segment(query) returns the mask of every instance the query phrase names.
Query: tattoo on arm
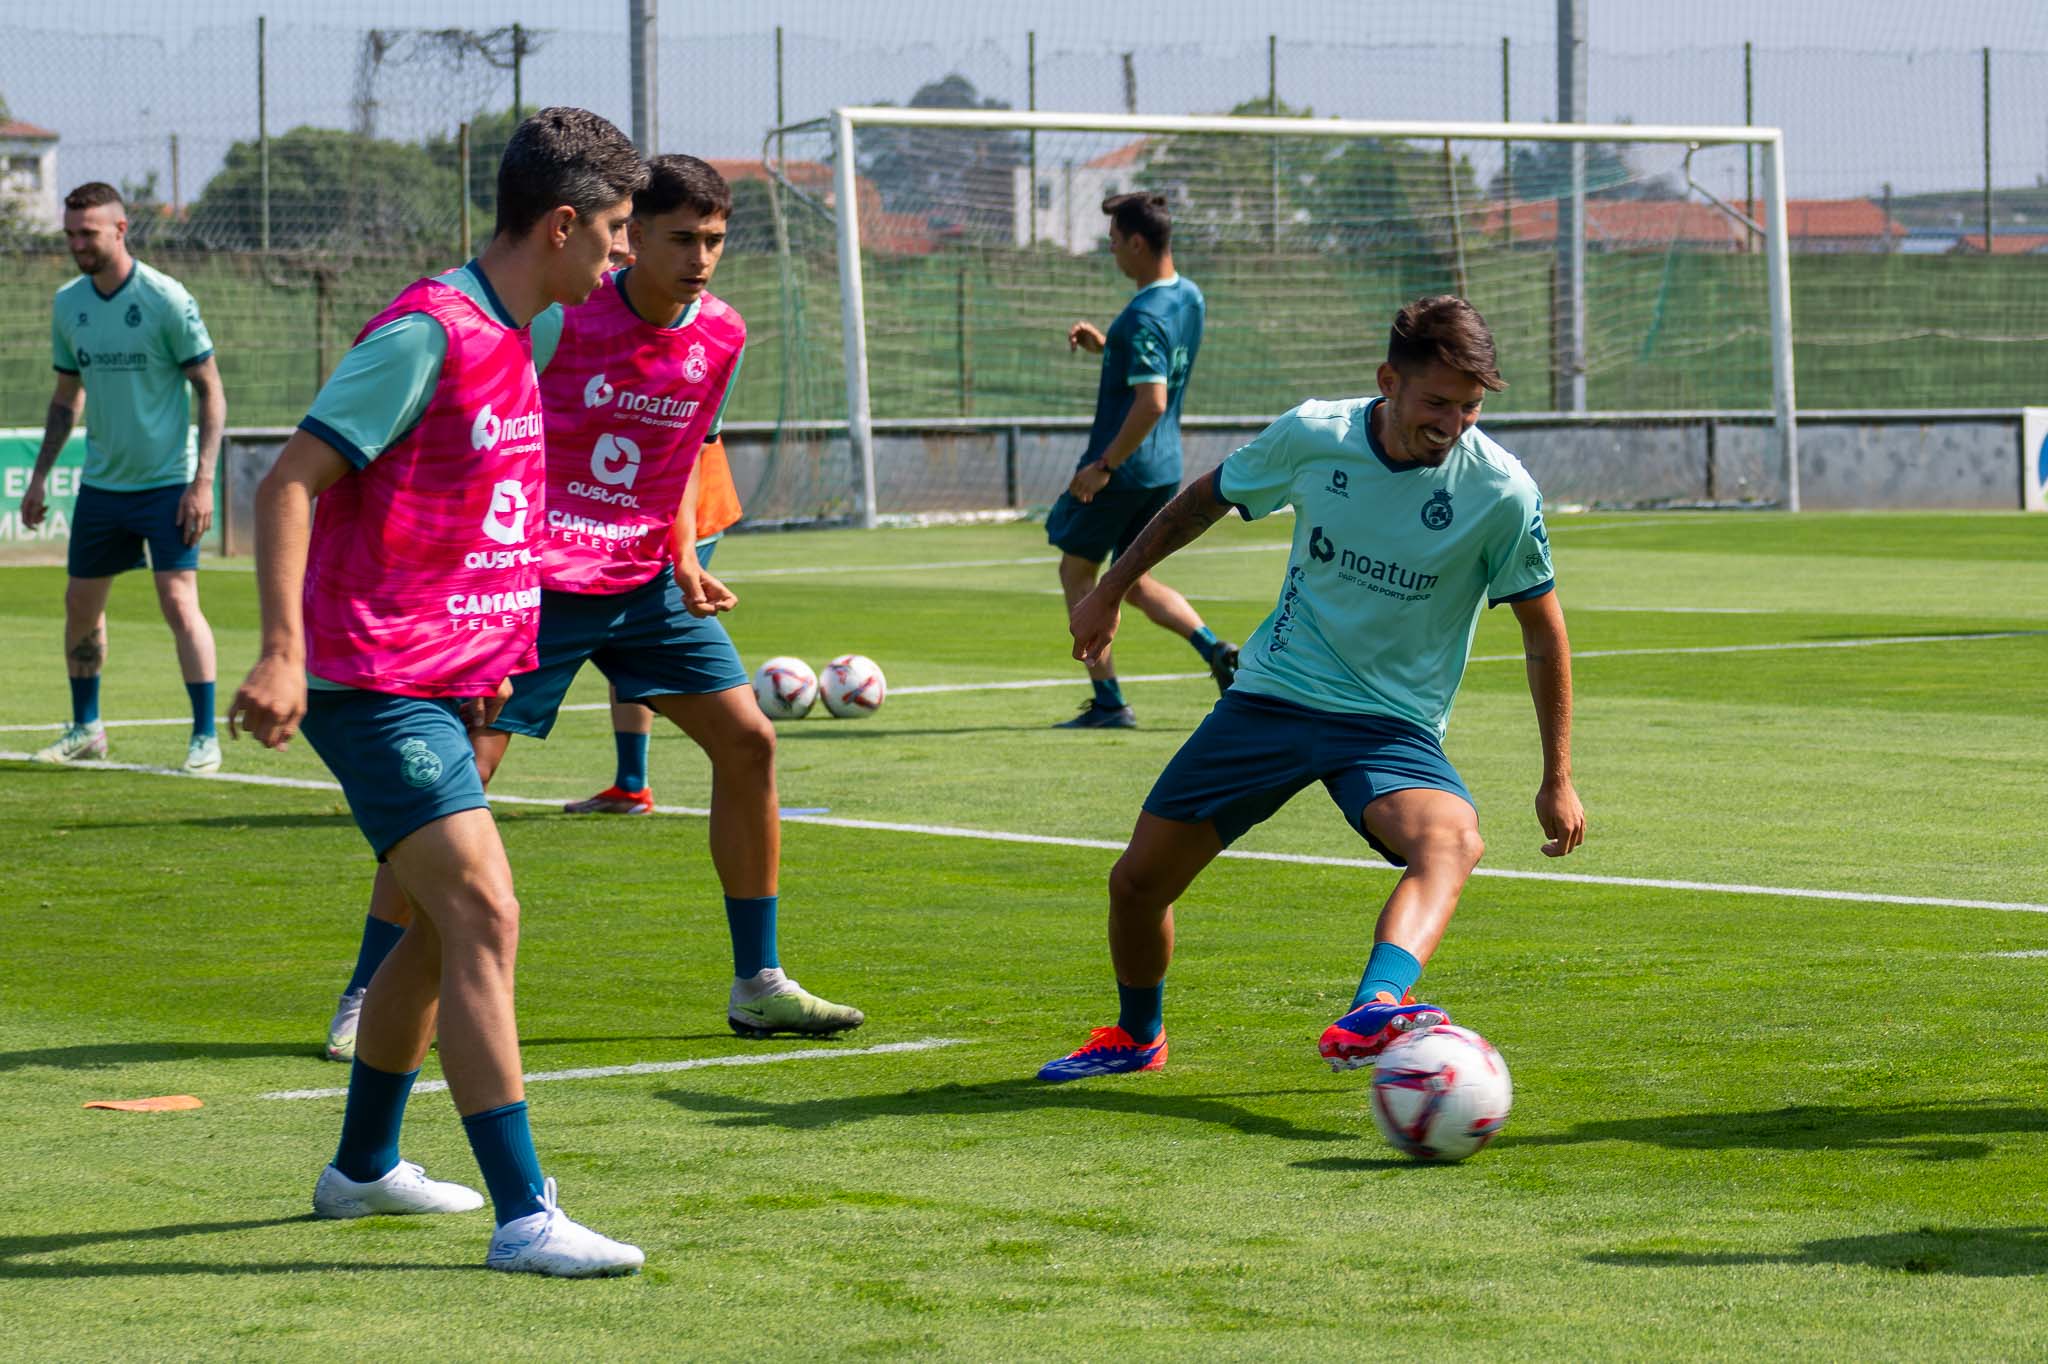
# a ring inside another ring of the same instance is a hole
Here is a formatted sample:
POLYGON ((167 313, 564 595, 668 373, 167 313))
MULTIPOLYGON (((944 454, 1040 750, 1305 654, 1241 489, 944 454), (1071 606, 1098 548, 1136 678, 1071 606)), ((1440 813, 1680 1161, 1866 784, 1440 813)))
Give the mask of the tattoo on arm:
POLYGON ((39 451, 34 466, 32 477, 38 479, 45 478, 57 460, 75 425, 77 415, 72 405, 52 401, 48 409, 42 447, 39 451))
POLYGON ((1230 511, 1229 505, 1215 500, 1206 476, 1185 488, 1150 521, 1129 550, 1118 557, 1105 580, 1113 578, 1120 589, 1126 589, 1141 576, 1173 553, 1191 543, 1230 511))

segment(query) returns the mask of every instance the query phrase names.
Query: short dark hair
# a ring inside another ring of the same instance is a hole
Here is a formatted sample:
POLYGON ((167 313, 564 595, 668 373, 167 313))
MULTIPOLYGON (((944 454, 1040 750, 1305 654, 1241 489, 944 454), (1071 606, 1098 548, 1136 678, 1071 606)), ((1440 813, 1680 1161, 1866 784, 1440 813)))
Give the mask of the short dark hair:
POLYGON ((1155 252, 1163 253, 1169 248, 1171 236, 1171 220, 1165 196, 1159 193, 1142 191, 1111 196, 1103 200, 1101 208, 1122 235, 1143 237, 1155 252))
POLYGON ((95 181, 81 184, 68 193, 63 203, 67 210, 84 210, 103 205, 111 204, 119 208, 125 208, 121 195, 115 187, 107 183, 95 181))
POLYGON ((1395 316, 1389 336, 1387 362, 1406 375, 1413 375, 1434 361, 1471 376, 1489 391, 1499 392, 1507 386, 1499 372, 1494 338, 1482 315, 1463 299, 1449 294, 1422 298, 1400 309, 1395 316))
POLYGON ((648 171, 633 143, 610 122, 589 110, 553 105, 527 117, 514 131, 505 148, 498 173, 495 233, 524 236, 552 209, 566 204, 583 217, 635 195, 647 182, 648 171))
POLYGON ((634 195, 633 213, 638 218, 654 217, 687 207, 702 217, 731 214, 732 196, 729 185, 715 168, 697 157, 680 154, 670 154, 653 158, 647 163, 650 176, 647 184, 634 195))

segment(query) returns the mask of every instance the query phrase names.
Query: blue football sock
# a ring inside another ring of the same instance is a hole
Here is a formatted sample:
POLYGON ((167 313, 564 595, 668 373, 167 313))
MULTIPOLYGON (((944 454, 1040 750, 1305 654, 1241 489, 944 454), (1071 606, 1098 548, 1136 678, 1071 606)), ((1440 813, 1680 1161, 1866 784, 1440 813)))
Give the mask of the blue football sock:
POLYGON ((621 791, 631 794, 644 790, 648 783, 649 734, 615 730, 614 738, 617 755, 615 786, 621 791))
POLYGON ((405 1108, 419 1070, 398 1074, 376 1070, 357 1058, 352 1064, 341 1137, 333 1163, 343 1175, 356 1182, 372 1182, 389 1173, 399 1162, 399 1135, 405 1108))
POLYGON ((1094 705, 1104 709, 1119 709, 1125 706, 1126 702, 1116 678, 1112 677, 1107 679, 1093 681, 1094 705))
POLYGON ((1119 1025, 1136 1043, 1151 1044, 1163 1030, 1163 982, 1150 987, 1131 987, 1118 983, 1119 1005, 1119 1025))
POLYGON ((777 918, 778 896, 755 898, 724 897, 732 945, 735 978, 747 979, 765 969, 779 967, 777 944, 777 918))
POLYGON ((214 735, 216 730, 215 713, 215 682, 185 683, 192 709, 194 738, 214 735))
POLYGON ((1189 642, 1205 663, 1213 661, 1214 656, 1220 646, 1219 639, 1210 628, 1204 625, 1188 636, 1189 642))
POLYGON ((73 724, 86 725, 99 720, 99 675, 84 678, 74 677, 69 679, 72 701, 73 724))
POLYGON ((381 963, 404 935, 405 927, 366 914, 365 926, 354 971, 346 988, 349 993, 366 987, 381 963))
POLYGON ((1352 1004, 1353 1008, 1370 1000, 1378 993, 1384 991, 1397 1000, 1402 999, 1418 980, 1422 970, 1421 963, 1405 949, 1388 942, 1376 942, 1352 1004))
POLYGON ((531 1138, 527 1106, 523 1101, 463 1117, 463 1125, 493 1203, 498 1226, 543 1210, 542 1198, 545 1182, 531 1138))

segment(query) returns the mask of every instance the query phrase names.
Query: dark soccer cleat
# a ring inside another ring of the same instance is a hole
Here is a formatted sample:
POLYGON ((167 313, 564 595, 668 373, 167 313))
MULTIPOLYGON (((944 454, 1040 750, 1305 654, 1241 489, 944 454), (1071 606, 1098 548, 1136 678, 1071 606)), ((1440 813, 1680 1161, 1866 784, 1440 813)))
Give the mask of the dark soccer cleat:
POLYGON ((1112 1025, 1093 1029, 1086 1044, 1068 1055, 1049 1062, 1038 1071, 1038 1078, 1053 1084, 1092 1076, 1141 1072, 1163 1068, 1168 1054, 1167 1040, 1163 1029, 1153 1041, 1139 1045, 1121 1026, 1112 1025))
POLYGON ((1319 1042, 1319 1053, 1335 1072, 1368 1066, 1393 1042, 1406 1033, 1450 1022, 1448 1013, 1435 1005, 1414 1003, 1412 997, 1399 1002, 1383 990, 1373 1000, 1357 1005, 1325 1030, 1319 1042))
POLYGON ((1119 707, 1103 707, 1091 700, 1082 706, 1079 713, 1072 719, 1057 723, 1052 727, 1066 729, 1130 729, 1138 727, 1133 709, 1127 705, 1119 707))
POLYGON ((1210 671, 1221 693, 1229 691, 1237 671, 1239 656, 1239 646, 1225 640, 1219 644, 1210 659, 1210 671))

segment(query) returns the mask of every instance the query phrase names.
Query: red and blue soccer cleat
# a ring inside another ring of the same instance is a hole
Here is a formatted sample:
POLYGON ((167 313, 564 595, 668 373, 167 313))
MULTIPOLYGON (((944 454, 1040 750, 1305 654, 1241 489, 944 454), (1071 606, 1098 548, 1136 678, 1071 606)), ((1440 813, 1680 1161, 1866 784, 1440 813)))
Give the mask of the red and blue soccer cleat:
POLYGON ((1167 1038, 1163 1030, 1151 1043, 1139 1044, 1120 1026, 1112 1025, 1093 1029, 1086 1045, 1066 1056, 1049 1062, 1038 1070, 1038 1078, 1046 1082, 1057 1083, 1093 1076, 1132 1073, 1162 1068, 1168 1056, 1167 1038))
POLYGON ((1382 990, 1371 1001, 1357 1005, 1325 1030, 1319 1042, 1319 1054, 1338 1072, 1370 1066, 1382 1051, 1404 1034, 1450 1022, 1448 1013, 1435 1005, 1415 1003, 1412 994, 1398 1001, 1390 994, 1382 990))

